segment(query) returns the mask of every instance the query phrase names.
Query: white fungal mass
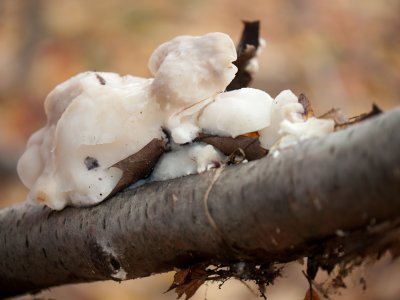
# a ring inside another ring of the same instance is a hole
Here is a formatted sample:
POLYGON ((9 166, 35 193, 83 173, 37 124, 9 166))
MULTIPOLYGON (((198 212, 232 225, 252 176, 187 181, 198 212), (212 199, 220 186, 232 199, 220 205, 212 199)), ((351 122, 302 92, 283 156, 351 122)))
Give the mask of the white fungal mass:
POLYGON ((18 173, 24 184, 31 189, 27 199, 44 203, 54 209, 59 210, 68 205, 81 206, 93 205, 102 201, 111 193, 124 174, 115 164, 136 153, 154 139, 165 139, 163 129, 170 132, 174 149, 161 158, 152 177, 158 181, 204 171, 225 158, 214 146, 194 143, 184 146, 179 145, 192 142, 200 132, 232 137, 259 130, 262 147, 269 148, 280 139, 282 145, 313 136, 320 136, 333 130, 333 122, 317 119, 304 121, 301 116, 302 108, 295 95, 289 91, 282 92, 275 100, 261 90, 246 88, 228 92, 223 92, 235 75, 237 68, 232 64, 236 59, 236 48, 228 35, 221 33, 210 33, 199 37, 181 36, 163 44, 154 51, 149 62, 149 69, 155 77, 150 79, 100 72, 88 72, 77 75, 57 86, 48 96, 45 102, 47 125, 32 135, 18 164, 18 173))

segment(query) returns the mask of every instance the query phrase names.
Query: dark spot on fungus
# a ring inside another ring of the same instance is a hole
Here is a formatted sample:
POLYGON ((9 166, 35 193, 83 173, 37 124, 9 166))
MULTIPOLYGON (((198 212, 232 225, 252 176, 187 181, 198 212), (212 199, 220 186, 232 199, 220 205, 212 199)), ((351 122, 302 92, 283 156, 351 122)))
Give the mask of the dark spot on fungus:
POLYGON ((88 156, 84 159, 84 163, 88 170, 91 170, 96 168, 99 167, 99 163, 98 163, 97 159, 96 159, 92 157, 88 156))
POLYGON ((106 83, 105 79, 103 77, 96 73, 96 76, 98 80, 101 85, 105 85, 106 83))

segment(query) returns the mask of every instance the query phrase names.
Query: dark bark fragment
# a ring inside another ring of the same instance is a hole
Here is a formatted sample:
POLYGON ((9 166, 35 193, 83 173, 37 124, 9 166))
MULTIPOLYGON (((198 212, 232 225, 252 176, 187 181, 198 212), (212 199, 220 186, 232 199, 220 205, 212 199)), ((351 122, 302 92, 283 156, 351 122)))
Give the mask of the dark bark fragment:
POLYGON ((203 142, 209 144, 213 146, 219 150, 224 154, 228 156, 230 155, 239 149, 243 150, 245 154, 245 158, 250 161, 258 159, 263 157, 268 154, 268 150, 262 148, 258 139, 256 138, 245 136, 239 136, 235 138, 227 137, 222 137, 203 134, 200 134, 198 138, 196 138, 195 142, 203 142))
POLYGON ((235 77, 226 89, 227 91, 234 90, 249 86, 252 79, 251 73, 246 70, 250 60, 256 56, 256 53, 259 46, 259 34, 260 22, 256 21, 252 22, 244 21, 244 27, 240 41, 237 48, 237 59, 234 63, 238 69, 238 71, 235 77))

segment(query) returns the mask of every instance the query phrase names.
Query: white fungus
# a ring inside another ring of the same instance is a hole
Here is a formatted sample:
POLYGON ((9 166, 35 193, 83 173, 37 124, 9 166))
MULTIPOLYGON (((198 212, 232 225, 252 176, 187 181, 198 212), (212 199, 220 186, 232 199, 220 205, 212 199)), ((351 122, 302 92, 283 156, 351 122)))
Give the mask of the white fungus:
POLYGON ((217 135, 235 137, 239 135, 262 129, 270 125, 270 117, 271 107, 273 100, 268 94, 260 90, 249 88, 242 88, 242 89, 221 93, 214 98, 214 101, 204 108, 199 119, 199 124, 206 132, 217 135))
POLYGON ((286 118, 297 119, 301 118, 300 114, 304 111, 302 105, 298 102, 298 98, 292 91, 288 90, 283 90, 273 101, 271 111, 271 121, 269 126, 260 131, 260 141, 262 146, 267 149, 270 149, 277 140, 278 140, 281 135, 279 132, 281 122, 286 118))
POLYGON ((197 143, 179 147, 163 155, 159 161, 152 174, 152 179, 156 181, 164 180, 203 172, 221 163, 225 159, 225 155, 224 155, 212 146, 201 143, 197 143))
MULTIPOLYGON (((30 138, 25 152, 18 163, 18 172, 24 184, 31 190, 27 198, 44 203, 54 209, 61 209, 70 204, 78 206, 95 204, 105 199, 117 184, 122 175, 122 171, 113 165, 140 150, 153 139, 163 137, 162 128, 170 129, 174 143, 187 143, 194 139, 201 129, 198 123, 199 114, 205 104, 218 102, 218 96, 232 80, 237 70, 232 63, 236 58, 236 52, 233 42, 225 33, 211 33, 200 37, 185 36, 176 38, 160 46, 150 58, 149 67, 154 75, 154 79, 147 79, 108 73, 87 72, 78 75, 57 86, 49 95, 45 102, 47 124, 30 138)), ((250 130, 259 130, 259 123, 255 122, 253 127, 248 123, 250 130)), ((223 114, 230 115, 229 108, 223 114)), ((197 169, 205 169, 198 165, 197 169)), ((242 101, 240 98, 232 101, 242 101)))
POLYGON ((271 121, 269 126, 261 130, 259 139, 262 146, 267 149, 276 148, 283 148, 294 144, 302 140, 315 137, 321 137, 329 133, 334 131, 334 121, 329 119, 320 119, 313 117, 305 120, 303 116, 304 110, 302 104, 298 102, 298 98, 294 93, 289 90, 284 90, 277 96, 273 102, 271 113, 271 121))
POLYGON ((250 59, 246 67, 245 68, 246 71, 250 73, 251 76, 253 76, 258 72, 259 68, 259 63, 258 59, 263 49, 266 45, 266 41, 264 39, 260 38, 259 41, 259 45, 258 49, 257 49, 254 57, 250 59))
POLYGON ((154 81, 151 88, 153 94, 161 103, 170 104, 192 104, 211 97, 218 93, 223 92, 228 84, 232 81, 237 71, 237 67, 231 63, 237 59, 235 45, 229 36, 223 33, 210 33, 203 36, 196 37, 190 36, 179 36, 163 44, 156 49, 151 56, 149 62, 149 68, 154 76, 154 81))
POLYGON ((45 203, 55 209, 62 209, 66 204, 83 205, 94 204, 103 200, 112 190, 122 176, 122 170, 111 166, 141 149, 154 138, 161 137, 162 118, 157 103, 148 100, 146 88, 152 80, 138 78, 130 76, 121 77, 117 74, 88 72, 76 76, 58 86, 50 93, 45 102, 45 108, 48 120, 46 126, 34 134, 28 142, 27 149, 19 161, 17 169, 24 184, 30 189, 29 198, 45 203))
POLYGON ((237 68, 231 63, 236 60, 236 48, 228 35, 221 33, 210 33, 203 36, 181 36, 163 44, 154 51, 149 61, 149 69, 155 77, 150 79, 100 72, 88 72, 77 75, 57 86, 48 96, 45 102, 47 125, 32 135, 18 164, 18 172, 22 181, 30 190, 28 200, 41 202, 58 211, 68 205, 81 206, 93 205, 105 199, 113 190, 123 175, 123 171, 114 165, 139 151, 152 140, 165 138, 163 130, 169 131, 172 139, 173 149, 161 157, 152 175, 152 180, 162 180, 205 171, 221 162, 226 157, 212 146, 199 143, 191 143, 201 132, 233 137, 259 130, 261 145, 268 149, 279 140, 299 140, 315 136, 321 136, 333 130, 333 125, 324 120, 312 119, 304 121, 301 114, 303 109, 296 96, 289 91, 284 91, 274 100, 266 93, 260 90, 248 88, 227 92, 223 92, 235 76, 237 68))

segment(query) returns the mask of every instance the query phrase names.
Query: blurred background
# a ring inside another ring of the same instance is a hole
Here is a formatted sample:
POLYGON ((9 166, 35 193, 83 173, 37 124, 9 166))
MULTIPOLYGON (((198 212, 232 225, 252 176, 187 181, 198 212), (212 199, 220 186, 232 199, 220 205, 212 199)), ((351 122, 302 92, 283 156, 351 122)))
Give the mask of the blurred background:
MULTIPOLYGON (((237 42, 242 29, 242 20, 261 20, 261 33, 267 44, 260 58, 260 70, 252 84, 274 96, 284 89, 291 89, 296 93, 304 92, 309 96, 318 115, 334 107, 340 107, 348 117, 369 111, 373 101, 386 111, 400 104, 400 0, 330 1, 306 0, 283 0, 279 1, 257 0, 248 1, 232 0, 168 0, 141 1, 117 0, 0 0, 0 187, 1 193, 0 208, 24 200, 27 191, 16 177, 15 166, 30 134, 45 124, 43 102, 49 92, 59 83, 80 72, 88 70, 107 71, 148 77, 147 61, 152 51, 161 43, 181 34, 198 35, 213 31, 221 31, 229 34, 237 42)), ((171 281, 171 273, 157 277, 120 284, 109 282, 59 288, 28 299, 124 299, 175 299, 173 294, 162 294, 171 281)), ((366 293, 359 288, 349 289, 337 299, 400 299, 400 286, 389 282, 399 278, 399 263, 391 264, 386 260, 379 265, 362 271, 372 278, 366 293)), ((270 299, 303 299, 307 284, 302 276, 298 265, 292 265, 282 282, 271 288, 270 299)), ((197 299, 250 299, 255 298, 244 285, 229 281, 222 290, 209 287, 206 297, 204 289, 196 294, 197 299)))

